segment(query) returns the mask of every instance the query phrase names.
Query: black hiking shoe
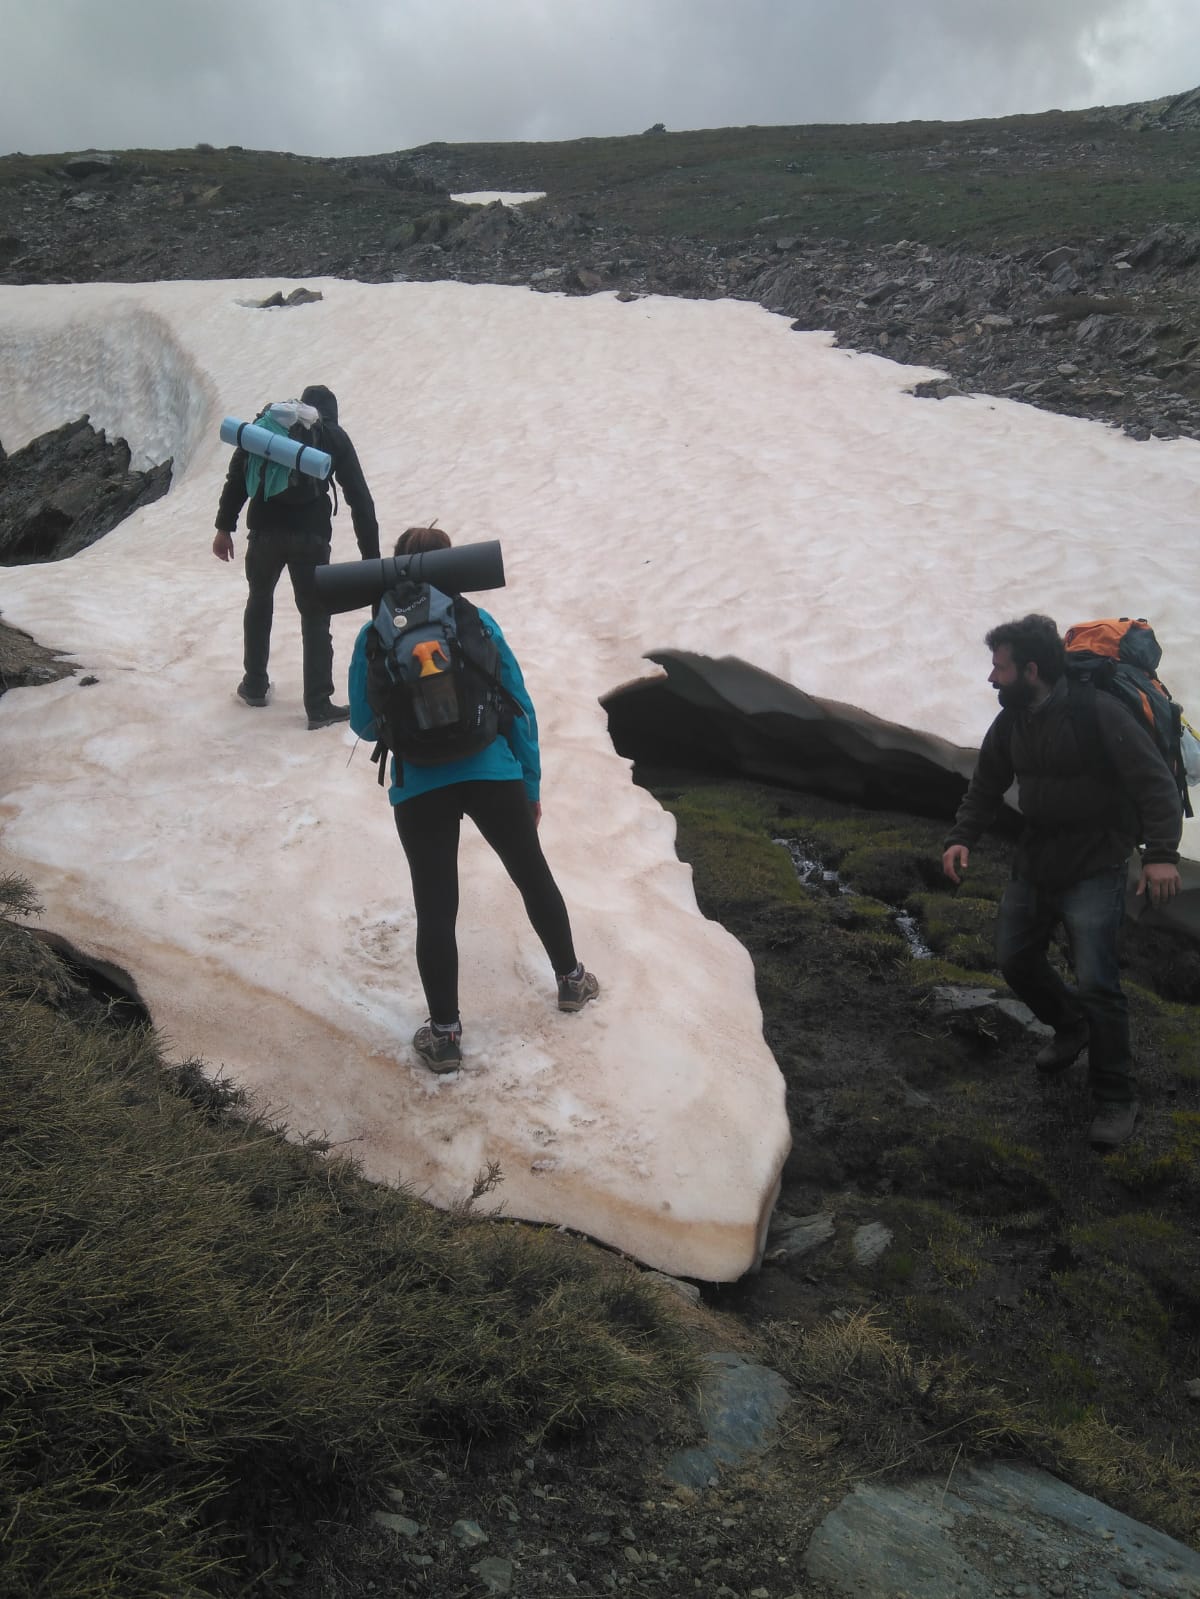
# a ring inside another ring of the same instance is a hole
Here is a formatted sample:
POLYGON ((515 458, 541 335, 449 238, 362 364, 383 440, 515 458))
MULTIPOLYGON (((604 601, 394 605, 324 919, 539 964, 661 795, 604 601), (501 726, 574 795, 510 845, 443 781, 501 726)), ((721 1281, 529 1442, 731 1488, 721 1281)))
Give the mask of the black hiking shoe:
POLYGON ((1126 1102, 1098 1102, 1088 1136, 1090 1145, 1100 1153, 1110 1152, 1129 1140, 1133 1133, 1140 1113, 1140 1106, 1137 1100, 1126 1102))
POLYGON ((461 1026, 449 1032, 435 1028, 430 1021, 419 1027, 413 1038, 413 1047, 421 1061, 433 1072, 440 1074, 456 1072, 462 1063, 461 1026))
POLYGON ((1053 1038, 1035 1055, 1035 1068, 1041 1076, 1054 1076, 1069 1068, 1089 1044, 1089 1028, 1085 1019, 1065 1029, 1057 1030, 1053 1038))
POLYGON ((581 962, 573 972, 557 978, 558 1009, 565 1012, 578 1012, 591 1000, 597 997, 599 990, 598 981, 594 975, 584 970, 581 962))
POLYGON ((350 707, 346 705, 337 705, 327 701, 325 704, 318 706, 308 712, 307 725, 309 730, 315 730, 348 721, 350 716, 350 707))
POLYGON ((238 686, 236 692, 238 698, 246 705, 253 708, 261 708, 268 705, 270 694, 270 683, 261 695, 251 693, 244 679, 238 686))

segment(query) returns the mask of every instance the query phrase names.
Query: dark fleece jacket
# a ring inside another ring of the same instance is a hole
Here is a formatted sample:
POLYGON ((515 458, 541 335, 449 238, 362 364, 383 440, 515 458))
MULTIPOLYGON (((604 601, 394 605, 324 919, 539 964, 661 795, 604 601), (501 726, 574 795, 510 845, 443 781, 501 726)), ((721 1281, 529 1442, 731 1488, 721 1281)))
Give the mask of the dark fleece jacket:
POLYGON ((1125 862, 1140 843, 1145 863, 1177 863, 1182 826, 1182 806, 1176 783, 1151 734, 1114 696, 1061 679, 1039 708, 1017 713, 1002 710, 985 735, 976 769, 944 845, 974 845, 997 814, 1015 777, 1024 827, 1014 862, 1014 875, 1051 890, 1061 888, 1125 862))
MULTIPOLYGON (((310 385, 301 394, 302 401, 315 407, 322 416, 323 445, 333 459, 332 473, 350 510, 356 539, 363 560, 380 556, 379 533, 375 508, 352 442, 339 422, 336 396, 324 385, 310 385)), ((302 506, 281 505, 277 500, 250 499, 246 523, 250 531, 317 532, 329 541, 332 533, 331 501, 327 485, 321 485, 321 491, 302 506)), ((239 447, 234 450, 220 498, 215 525, 218 531, 234 533, 239 514, 248 497, 245 475, 247 454, 239 447)))

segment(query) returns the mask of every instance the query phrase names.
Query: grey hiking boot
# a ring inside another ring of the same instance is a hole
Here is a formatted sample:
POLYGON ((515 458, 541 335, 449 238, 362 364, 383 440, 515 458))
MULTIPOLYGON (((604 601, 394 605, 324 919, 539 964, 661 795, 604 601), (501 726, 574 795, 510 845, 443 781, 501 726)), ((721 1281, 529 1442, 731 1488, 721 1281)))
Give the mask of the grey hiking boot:
POLYGON ((1085 1019, 1068 1028, 1057 1030, 1053 1038, 1035 1055, 1035 1068, 1043 1076, 1055 1075, 1069 1068, 1089 1044, 1089 1028, 1085 1019))
POLYGON ((1098 1102, 1088 1135, 1091 1146, 1099 1152, 1108 1152, 1117 1148, 1128 1140, 1133 1134, 1140 1110, 1139 1102, 1134 1100, 1127 1102, 1098 1102))
POLYGON ((456 1072, 462 1063, 461 1026, 447 1033, 428 1022, 417 1029, 412 1041, 416 1054, 431 1071, 440 1074, 456 1072))
POLYGON ((572 973, 557 978, 558 1009, 565 1012, 578 1012, 591 1000, 597 997, 599 990, 598 981, 594 975, 586 971, 581 962, 572 973))
POLYGON ((237 697, 246 705, 253 708, 262 708, 268 704, 270 695, 270 683, 262 694, 251 693, 244 679, 239 684, 236 691, 237 697))
POLYGON ((307 726, 310 731, 348 721, 350 716, 350 707, 346 705, 336 705, 330 701, 315 707, 307 713, 307 726))

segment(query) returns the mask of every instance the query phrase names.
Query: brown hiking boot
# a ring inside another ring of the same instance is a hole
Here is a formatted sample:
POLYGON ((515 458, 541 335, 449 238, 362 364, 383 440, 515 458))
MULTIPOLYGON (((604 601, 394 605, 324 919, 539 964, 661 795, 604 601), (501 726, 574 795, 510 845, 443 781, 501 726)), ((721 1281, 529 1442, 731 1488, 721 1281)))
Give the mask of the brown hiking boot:
POLYGON ((438 1074, 457 1072, 462 1064, 461 1027, 449 1032, 434 1028, 431 1022, 426 1022, 416 1032, 412 1041, 415 1052, 424 1064, 432 1071, 438 1074))
POLYGON ((1088 1045, 1089 1039, 1089 1028, 1085 1019, 1065 1029, 1057 1030, 1053 1038, 1035 1055, 1035 1068, 1043 1077, 1055 1075, 1069 1068, 1088 1045))
POLYGON ((1101 1152, 1111 1151, 1128 1141, 1133 1134, 1140 1110, 1139 1102, 1134 1100, 1127 1102, 1099 1102, 1089 1132, 1089 1142, 1094 1149, 1101 1152))
POLYGON ((575 972, 559 977, 557 981, 558 1009, 565 1012, 579 1012, 590 1001, 597 997, 599 990, 598 981, 594 975, 583 969, 581 962, 575 972))

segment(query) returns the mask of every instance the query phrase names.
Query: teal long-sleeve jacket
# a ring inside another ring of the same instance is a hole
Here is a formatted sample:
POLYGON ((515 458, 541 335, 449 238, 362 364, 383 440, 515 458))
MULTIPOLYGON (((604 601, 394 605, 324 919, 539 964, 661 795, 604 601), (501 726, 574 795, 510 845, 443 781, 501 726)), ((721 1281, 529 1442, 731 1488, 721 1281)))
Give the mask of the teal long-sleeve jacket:
MULTIPOLYGON (((486 780, 500 781, 523 780, 531 804, 540 799, 540 757, 536 714, 517 661, 493 617, 480 608, 480 620, 492 632, 499 651, 501 684, 522 708, 524 715, 514 716, 508 728, 478 754, 435 767, 404 764, 401 772, 396 758, 392 756, 389 800, 394 806, 432 790, 460 782, 486 780)), ((348 686, 351 728, 361 739, 375 741, 378 736, 375 718, 366 697, 367 668, 366 641, 370 623, 359 630, 350 664, 348 686)))

